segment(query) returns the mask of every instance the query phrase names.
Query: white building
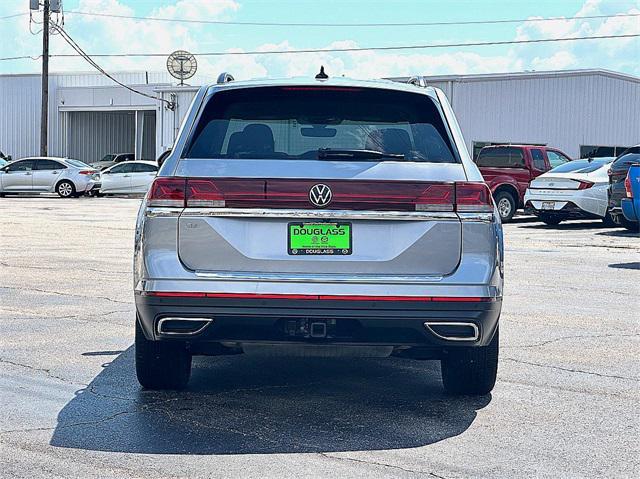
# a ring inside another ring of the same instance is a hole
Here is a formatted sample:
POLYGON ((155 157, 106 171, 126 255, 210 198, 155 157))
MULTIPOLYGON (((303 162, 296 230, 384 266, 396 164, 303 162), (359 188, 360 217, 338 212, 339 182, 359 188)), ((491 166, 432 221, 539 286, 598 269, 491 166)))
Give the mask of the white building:
MULTIPOLYGON (((422 77, 423 83, 441 88, 451 100, 471 152, 487 144, 518 143, 539 144, 557 147, 574 157, 598 152, 602 156, 612 155, 629 146, 640 143, 640 78, 603 70, 580 70, 572 71, 422 77)), ((115 74, 118 80, 153 96, 159 96, 175 103, 175 109, 170 111, 163 102, 130 92, 97 73, 51 74, 49 84, 49 155, 75 157, 87 162, 97 161, 106 153, 135 152, 138 158, 154 158, 171 146, 183 116, 198 87, 178 87, 167 73, 127 72, 115 74)), ((17 158, 39 154, 40 90, 40 75, 0 75, 0 151, 17 158)), ((216 80, 194 77, 195 84, 216 80)), ((409 78, 394 78, 405 82, 409 78)))

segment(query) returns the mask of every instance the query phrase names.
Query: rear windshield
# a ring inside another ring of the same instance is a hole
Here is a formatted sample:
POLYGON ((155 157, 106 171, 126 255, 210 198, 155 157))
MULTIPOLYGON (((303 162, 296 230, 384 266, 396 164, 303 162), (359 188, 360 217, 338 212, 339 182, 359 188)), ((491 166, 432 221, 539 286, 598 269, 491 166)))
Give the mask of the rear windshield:
POLYGON ((373 89, 318 87, 267 87, 223 91, 213 95, 205 107, 185 156, 191 158, 325 160, 338 161, 405 161, 451 163, 457 162, 448 134, 437 107, 428 96, 402 92, 373 89))
POLYGON ((612 157, 606 157, 589 160, 583 159, 570 161, 559 166, 551 170, 551 172, 558 173, 566 173, 570 172, 583 173, 589 173, 595 171, 600 168, 611 163, 615 159, 612 157))
POLYGON ((90 166, 85 163, 78 160, 72 159, 66 159, 66 162, 71 165, 76 167, 83 168, 91 168, 90 166))
POLYGON ((524 156, 522 149, 514 147, 494 147, 490 148, 486 148, 481 150, 476 161, 477 165, 480 167, 517 168, 523 168, 526 166, 524 156))

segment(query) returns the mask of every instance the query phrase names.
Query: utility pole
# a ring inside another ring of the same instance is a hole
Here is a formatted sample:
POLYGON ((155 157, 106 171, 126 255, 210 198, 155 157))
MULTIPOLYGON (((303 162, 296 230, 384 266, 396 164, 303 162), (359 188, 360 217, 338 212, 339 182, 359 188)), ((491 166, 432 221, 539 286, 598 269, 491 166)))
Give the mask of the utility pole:
POLYGON ((43 40, 42 63, 42 90, 41 121, 40 144, 40 156, 48 156, 48 95, 49 67, 49 32, 50 10, 50 0, 43 0, 44 11, 43 14, 43 40))

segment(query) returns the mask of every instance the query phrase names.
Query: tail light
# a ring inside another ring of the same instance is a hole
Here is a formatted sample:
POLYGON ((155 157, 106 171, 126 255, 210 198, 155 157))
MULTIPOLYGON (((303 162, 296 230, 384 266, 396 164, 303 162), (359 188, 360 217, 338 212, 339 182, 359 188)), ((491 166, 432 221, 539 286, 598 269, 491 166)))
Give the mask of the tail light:
POLYGON ((454 194, 455 192, 453 184, 430 184, 415 201, 415 211, 454 211, 454 194))
POLYGON ((578 190, 582 190, 590 188, 595 184, 593 182, 585 181, 579 181, 579 183, 578 190))
POLYGON ((161 177, 155 179, 149 191, 148 202, 148 206, 165 207, 185 207, 185 194, 186 180, 182 178, 161 177))
MULTIPOLYGON (((267 180, 226 178, 220 179, 159 177, 152 183, 147 200, 148 206, 156 207, 273 208, 316 209, 309 201, 309 189, 318 182, 307 180, 267 180)), ((395 211, 422 211, 493 212, 493 201, 491 193, 486 184, 478 182, 438 183, 428 183, 389 181, 331 181, 333 196, 328 208, 350 210, 395 211)))
POLYGON ((475 182, 467 182, 463 183, 456 183, 456 212, 493 212, 493 198, 490 190, 485 183, 475 182))
POLYGON ((98 172, 95 170, 82 170, 78 172, 78 173, 82 175, 92 175, 98 172))
POLYGON ((633 198, 633 195, 631 183, 630 169, 626 177, 624 182, 624 186, 626 191, 626 197, 629 198, 633 198))

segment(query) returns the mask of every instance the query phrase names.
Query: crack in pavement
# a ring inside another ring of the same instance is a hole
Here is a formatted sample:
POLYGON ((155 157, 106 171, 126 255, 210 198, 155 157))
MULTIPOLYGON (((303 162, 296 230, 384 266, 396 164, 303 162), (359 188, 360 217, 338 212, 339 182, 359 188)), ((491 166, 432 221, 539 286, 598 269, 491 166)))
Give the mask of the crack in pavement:
POLYGON ((620 337, 635 337, 640 336, 640 333, 635 333, 631 334, 613 334, 591 335, 585 335, 565 336, 557 338, 544 341, 543 342, 526 345, 508 346, 501 346, 501 348, 508 349, 512 349, 531 348, 544 346, 556 342, 572 339, 583 339, 597 338, 620 337))
POLYGON ((48 377, 62 381, 62 382, 78 386, 86 386, 87 388, 88 384, 74 381, 68 379, 60 376, 54 375, 49 369, 41 368, 29 365, 16 362, 2 358, 0 358, 0 363, 9 364, 14 366, 19 367, 25 368, 33 371, 45 373, 48 377))
MULTIPOLYGON (((61 269, 58 267, 32 266, 21 265, 11 264, 0 260, 0 266, 11 268, 26 269, 43 270, 58 271, 61 269)), ((122 271, 114 270, 100 269, 83 266, 82 269, 84 271, 91 271, 100 273, 117 274, 128 274, 132 271, 122 271)))
POLYGON ((344 456, 338 456, 327 453, 320 452, 319 455, 326 458, 349 461, 353 462, 362 463, 370 465, 386 467, 396 469, 412 474, 426 475, 430 477, 434 477, 440 479, 446 479, 445 477, 434 473, 429 471, 407 469, 400 466, 377 462, 378 461, 371 461, 344 456))
POLYGON ((626 377, 627 376, 610 375, 591 371, 587 371, 576 369, 565 368, 560 366, 548 365, 516 359, 517 358, 510 358, 500 358, 500 361, 507 361, 539 367, 559 370, 567 372, 598 376, 598 377, 618 379, 632 381, 636 382, 640 381, 640 378, 626 377))
POLYGON ((0 289, 8 289, 28 292, 33 291, 48 294, 64 296, 81 298, 94 300, 97 299, 101 299, 112 302, 120 304, 132 304, 132 301, 122 301, 103 296, 88 296, 70 293, 67 293, 55 291, 43 290, 35 288, 27 288, 17 287, 1 286, 0 289))

